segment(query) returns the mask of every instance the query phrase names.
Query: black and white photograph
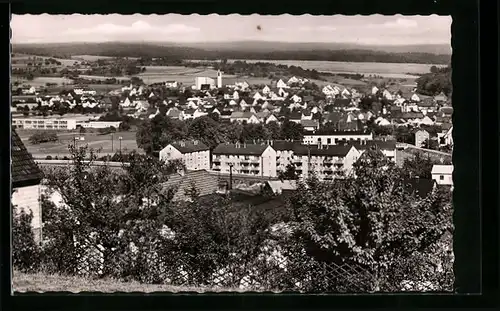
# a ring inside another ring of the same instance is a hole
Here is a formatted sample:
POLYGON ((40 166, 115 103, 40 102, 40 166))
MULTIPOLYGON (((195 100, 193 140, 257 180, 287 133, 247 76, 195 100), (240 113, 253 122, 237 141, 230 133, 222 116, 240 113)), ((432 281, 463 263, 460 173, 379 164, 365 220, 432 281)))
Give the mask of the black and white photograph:
POLYGON ((11 142, 12 292, 211 292, 384 293, 415 292, 455 292, 453 237, 453 132, 451 16, 431 15, 238 15, 199 14, 11 15, 11 142))

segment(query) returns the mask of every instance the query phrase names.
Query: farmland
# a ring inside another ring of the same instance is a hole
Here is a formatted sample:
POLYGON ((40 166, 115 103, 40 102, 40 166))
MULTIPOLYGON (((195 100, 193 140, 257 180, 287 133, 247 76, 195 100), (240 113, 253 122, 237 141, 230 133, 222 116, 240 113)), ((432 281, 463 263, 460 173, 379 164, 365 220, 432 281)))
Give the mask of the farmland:
MULTIPOLYGON (((429 72, 430 68, 433 64, 390 63, 381 63, 359 62, 346 62, 324 61, 303 61, 281 60, 242 60, 248 63, 265 62, 290 66, 298 66, 304 69, 316 70, 320 72, 337 73, 355 73, 364 74, 365 76, 372 75, 377 75, 389 78, 416 78, 417 76, 413 75, 409 75, 406 73, 414 73, 421 74, 429 72)), ((435 65, 439 67, 444 65, 435 65)), ((230 62, 235 60, 227 60, 230 62)))
POLYGON ((27 79, 17 76, 12 76, 11 79, 12 79, 12 83, 17 82, 20 84, 28 84, 32 86, 37 87, 46 86, 47 83, 55 83, 58 85, 69 84, 73 84, 73 80, 61 77, 35 77, 33 80, 29 81, 27 79))
POLYGON ((126 132, 117 132, 112 135, 99 135, 96 133, 88 133, 80 134, 76 131, 58 132, 59 141, 34 145, 29 142, 29 138, 34 131, 22 130, 18 129, 17 131, 28 150, 36 158, 43 159, 48 155, 61 158, 65 156, 69 156, 68 145, 73 143, 75 137, 84 137, 84 141, 76 141, 77 145, 87 145, 91 148, 99 150, 99 155, 113 154, 119 151, 120 145, 119 137, 122 137, 121 145, 122 151, 127 152, 134 150, 141 152, 143 151, 137 147, 136 138, 136 134, 134 131, 126 132))

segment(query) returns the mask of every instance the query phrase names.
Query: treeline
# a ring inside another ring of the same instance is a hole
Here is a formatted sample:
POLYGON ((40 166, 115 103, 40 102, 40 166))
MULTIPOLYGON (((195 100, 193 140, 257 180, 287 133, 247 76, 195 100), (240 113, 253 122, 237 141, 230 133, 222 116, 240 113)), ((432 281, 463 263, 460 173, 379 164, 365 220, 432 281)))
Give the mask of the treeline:
POLYGON ((421 94, 428 95, 432 96, 437 95, 442 92, 447 96, 451 95, 452 89, 452 83, 451 79, 452 71, 451 66, 441 68, 434 66, 432 66, 429 73, 422 75, 416 80, 417 86, 417 92, 421 94))
POLYGON ((18 53, 35 54, 39 55, 64 57, 83 54, 117 57, 144 57, 157 58, 162 57, 176 59, 203 59, 212 60, 224 58, 229 59, 253 59, 274 60, 279 59, 298 60, 336 61, 359 62, 413 63, 438 64, 446 64, 450 62, 451 56, 438 54, 424 53, 391 53, 368 50, 330 50, 326 49, 320 50, 261 51, 210 50, 175 46, 162 46, 144 43, 97 43, 95 44, 31 44, 15 45, 14 50, 18 53))

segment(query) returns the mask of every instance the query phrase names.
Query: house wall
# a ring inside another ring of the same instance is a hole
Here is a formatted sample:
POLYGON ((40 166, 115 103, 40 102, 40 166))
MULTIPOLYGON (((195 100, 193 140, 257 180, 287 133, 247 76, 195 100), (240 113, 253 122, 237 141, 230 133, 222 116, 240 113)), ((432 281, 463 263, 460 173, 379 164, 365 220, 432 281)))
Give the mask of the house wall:
POLYGON ((183 154, 171 145, 168 145, 159 152, 159 157, 160 161, 164 161, 165 162, 176 159, 183 159, 183 154))
POLYGON ((415 146, 420 147, 421 147, 423 142, 428 139, 429 139, 429 133, 422 131, 417 131, 415 134, 415 146))
POLYGON ((452 174, 432 174, 432 179, 435 180, 438 185, 453 185, 453 179, 452 174))
POLYGON ((209 170, 210 168, 210 152, 211 151, 207 150, 205 151, 201 151, 197 152, 187 153, 183 155, 183 159, 187 169, 190 170, 209 170))
POLYGON ((14 188, 11 201, 18 211, 25 210, 23 211, 27 212, 31 211, 33 213, 32 226, 34 231, 35 237, 35 241, 40 242, 41 240, 42 216, 40 196, 41 196, 41 185, 36 185, 14 188))
POLYGON ((268 146, 261 156, 262 168, 261 176, 275 177, 277 176, 276 157, 276 151, 270 146, 268 146))
POLYGON ((293 155, 293 151, 291 150, 286 150, 282 151, 276 151, 276 163, 277 171, 285 171, 288 164, 292 163, 293 155))

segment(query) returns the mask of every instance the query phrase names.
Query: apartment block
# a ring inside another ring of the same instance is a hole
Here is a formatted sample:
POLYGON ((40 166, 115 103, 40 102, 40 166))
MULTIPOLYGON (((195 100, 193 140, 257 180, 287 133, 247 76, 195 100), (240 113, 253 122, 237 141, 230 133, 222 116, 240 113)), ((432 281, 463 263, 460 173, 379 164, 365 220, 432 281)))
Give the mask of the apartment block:
POLYGON ((77 119, 49 118, 12 118, 12 124, 15 128, 22 129, 28 129, 51 130, 57 130, 55 129, 64 130, 71 130, 76 129, 77 125, 77 119))
POLYGON ((160 160, 165 162, 176 159, 180 159, 183 160, 187 170, 210 170, 210 148, 203 143, 196 140, 193 141, 184 141, 173 143, 168 145, 159 152, 159 156, 160 160))
POLYGON ((314 174, 319 180, 327 181, 342 178, 351 173, 353 165, 357 160, 361 154, 353 145, 323 145, 319 144, 314 146, 310 145, 302 145, 294 147, 292 162, 296 168, 296 172, 301 179, 304 179, 310 177, 314 174))
POLYGON ((256 144, 237 143, 235 144, 224 143, 217 146, 212 153, 212 170, 226 174, 230 174, 231 169, 233 174, 238 174, 255 176, 276 177, 277 175, 276 156, 276 150, 270 145, 266 143, 256 144))
POLYGON ((336 145, 349 142, 356 142, 373 140, 373 135, 371 132, 359 131, 336 131, 330 134, 312 134, 304 135, 303 140, 303 144, 308 145, 315 145, 320 143, 324 146, 329 145, 336 145))

